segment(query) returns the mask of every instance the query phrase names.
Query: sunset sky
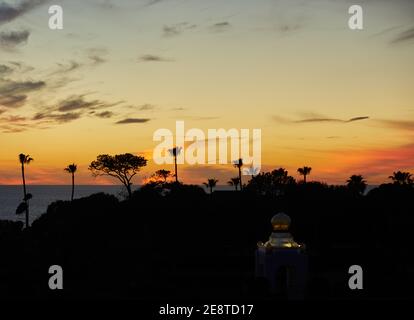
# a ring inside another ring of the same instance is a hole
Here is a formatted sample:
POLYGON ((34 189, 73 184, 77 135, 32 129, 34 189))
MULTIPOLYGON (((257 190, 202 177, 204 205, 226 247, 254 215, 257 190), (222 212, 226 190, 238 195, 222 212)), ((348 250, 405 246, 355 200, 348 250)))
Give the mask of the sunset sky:
MULTIPOLYGON (((98 154, 133 153, 143 155, 150 160, 134 183, 139 184, 157 169, 174 169, 170 165, 158 166, 151 159, 154 146, 153 133, 161 127, 174 131, 176 120, 184 120, 186 128, 262 129, 262 172, 283 166, 297 179, 296 168, 306 165, 314 168, 309 179, 342 184, 351 174, 362 174, 370 184, 382 183, 395 170, 414 171, 414 0, 358 0, 364 11, 364 30, 350 30, 348 8, 356 1, 336 0, 136 0, 114 1, 85 0, 49 1, 42 0, 0 1, 0 184, 20 184, 19 152, 29 154, 36 160, 28 167, 27 178, 29 184, 70 184, 70 176, 62 169, 71 162, 78 163, 77 184, 109 184, 118 182, 109 178, 94 179, 86 168, 98 154), (52 5, 62 5, 64 12, 64 30, 50 30, 48 8, 52 5)), ((187 183, 199 183, 215 176, 222 185, 238 173, 230 165, 180 165, 180 178, 187 183)))

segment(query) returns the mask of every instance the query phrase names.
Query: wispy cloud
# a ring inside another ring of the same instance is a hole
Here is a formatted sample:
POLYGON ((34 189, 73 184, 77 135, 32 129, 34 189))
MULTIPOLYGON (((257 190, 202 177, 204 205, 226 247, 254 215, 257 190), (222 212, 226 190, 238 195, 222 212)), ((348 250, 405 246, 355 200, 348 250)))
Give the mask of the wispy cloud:
POLYGON ((162 57, 158 55, 148 54, 147 54, 139 57, 139 61, 142 62, 169 62, 173 61, 173 60, 162 57))
POLYGON ((362 116, 360 117, 356 117, 346 120, 335 118, 312 118, 297 120, 293 122, 298 123, 306 123, 325 122, 332 122, 343 123, 347 123, 364 120, 369 119, 369 117, 367 116, 362 116))
POLYGON ((293 32, 298 30, 302 28, 303 27, 299 24, 281 24, 283 25, 279 25, 277 28, 278 31, 284 34, 293 32))
POLYGON ((65 113, 60 113, 60 114, 44 112, 45 113, 38 113, 31 119, 34 120, 53 120, 53 122, 60 123, 64 123, 71 122, 71 121, 79 119, 81 117, 81 113, 71 113, 73 112, 65 113))
POLYGON ((164 25, 163 30, 163 36, 166 37, 171 37, 180 35, 182 33, 187 30, 195 29, 198 26, 195 24, 191 24, 187 22, 183 22, 179 23, 171 25, 164 25))
POLYGON ((114 2, 109 0, 105 0, 97 4, 100 8, 108 10, 113 10, 118 7, 113 3, 114 2))
POLYGON ((19 72, 22 74, 29 72, 34 70, 34 67, 28 65, 22 62, 16 61, 10 61, 9 64, 13 70, 13 72, 19 72))
POLYGON ((151 6, 159 3, 165 0, 150 0, 144 5, 147 6, 151 6))
POLYGON ((187 110, 187 108, 181 107, 175 107, 177 108, 172 108, 171 111, 183 111, 187 110))
POLYGON ((7 50, 15 49, 17 46, 21 45, 26 44, 29 38, 30 34, 31 33, 27 30, 24 30, 20 31, 8 31, 0 32, 0 47, 7 50))
POLYGON ((0 25, 9 22, 30 11, 41 5, 50 1, 51 0, 24 0, 19 2, 17 5, 12 5, 5 2, 0 2, 0 25))
POLYGON ((6 122, 11 123, 15 123, 24 121, 28 120, 24 117, 20 116, 10 116, 2 118, 0 120, 6 122))
POLYGON ((95 66, 96 65, 101 64, 107 61, 106 60, 106 59, 101 56, 97 55, 90 55, 89 58, 95 66))
POLYGON ((13 72, 13 68, 10 67, 6 65, 0 65, 0 76, 3 76, 9 74, 13 72))
POLYGON ((28 96, 26 95, 30 92, 39 90, 45 87, 46 83, 42 81, 16 81, 8 80, 0 78, 0 105, 8 108, 12 108, 21 107, 25 102, 28 96))
POLYGON ((365 116, 361 116, 359 117, 355 117, 350 119, 344 122, 353 122, 362 120, 366 120, 370 118, 371 117, 365 116))
POLYGON ((151 120, 147 118, 127 118, 116 122, 116 124, 130 124, 145 123, 151 120))
POLYGON ((92 48, 87 50, 86 51, 86 57, 80 61, 81 62, 72 60, 65 62, 60 62, 56 63, 57 67, 50 75, 61 75, 66 77, 68 73, 78 70, 82 68, 94 67, 104 63, 107 61, 105 57, 107 53, 106 49, 98 48, 92 48))
POLYGON ((106 62, 107 61, 106 56, 108 54, 108 50, 105 48, 101 47, 97 47, 95 48, 91 48, 87 50, 87 54, 88 58, 92 63, 93 66, 98 65, 106 62))
POLYGON ((59 101, 56 105, 48 107, 43 107, 43 110, 34 114, 30 120, 32 121, 32 125, 38 125, 44 123, 45 121, 50 124, 60 124, 74 121, 86 116, 93 116, 104 119, 105 118, 110 118, 115 115, 112 111, 106 110, 102 110, 108 108, 118 105, 123 102, 110 103, 99 100, 86 100, 84 95, 80 95, 76 96, 71 96, 63 100, 59 101), (99 110, 103 111, 97 112, 99 110))
POLYGON ((397 26, 389 27, 382 30, 378 32, 372 34, 370 37, 374 37, 373 38, 382 36, 401 28, 403 26, 399 25, 397 26))
POLYGON ((199 116, 197 117, 190 117, 191 120, 198 121, 204 121, 217 120, 221 118, 217 116, 199 116))
POLYGON ((64 112, 79 110, 94 110, 113 107, 121 103, 121 101, 113 103, 108 103, 103 101, 97 100, 85 101, 85 95, 79 95, 77 96, 72 96, 64 100, 62 100, 56 105, 55 111, 64 112))
POLYGON ((399 33, 391 42, 392 44, 396 44, 404 42, 413 41, 414 39, 414 28, 412 28, 405 31, 399 33))
POLYGON ((84 97, 80 96, 74 96, 60 102, 59 103, 56 109, 60 112, 64 112, 76 110, 81 109, 88 109, 97 106, 100 102, 96 100, 94 101, 89 101, 89 102, 84 100, 84 97))
POLYGON ((37 90, 42 88, 47 84, 43 81, 14 81, 2 79, 0 79, 0 94, 3 95, 12 95, 23 94, 27 92, 37 90))
POLYGON ((58 68, 57 69, 57 70, 51 73, 51 75, 60 74, 66 74, 73 71, 77 70, 82 67, 82 64, 78 62, 74 61, 70 61, 67 63, 57 63, 58 68))
POLYGON ((25 95, 18 95, 16 96, 0 96, 0 106, 3 106, 9 108, 18 108, 22 106, 23 106, 27 99, 27 96, 25 95))
POLYGON ((379 123, 387 127, 397 129, 410 131, 414 131, 414 120, 378 120, 379 123))
POLYGON ((229 22, 225 21, 223 22, 219 22, 214 24, 210 26, 210 30, 214 32, 222 32, 227 31, 230 27, 231 29, 231 24, 229 22))
POLYGON ((369 119, 369 117, 367 116, 360 116, 347 119, 331 118, 317 115, 315 116, 297 120, 293 120, 285 118, 286 117, 277 116, 273 116, 273 120, 280 123, 287 123, 285 124, 292 123, 300 124, 311 123, 348 123, 365 120, 369 119))
POLYGON ((148 111, 153 110, 155 109, 155 105, 149 104, 145 104, 140 106, 139 105, 139 110, 142 111, 148 111))
POLYGON ((163 36, 166 37, 170 37, 178 35, 182 32, 181 31, 178 27, 174 25, 175 26, 164 26, 163 29, 163 36))
POLYGON ((115 115, 114 114, 114 113, 110 111, 103 111, 105 112, 95 113, 95 117, 96 116, 100 118, 110 118, 115 115))

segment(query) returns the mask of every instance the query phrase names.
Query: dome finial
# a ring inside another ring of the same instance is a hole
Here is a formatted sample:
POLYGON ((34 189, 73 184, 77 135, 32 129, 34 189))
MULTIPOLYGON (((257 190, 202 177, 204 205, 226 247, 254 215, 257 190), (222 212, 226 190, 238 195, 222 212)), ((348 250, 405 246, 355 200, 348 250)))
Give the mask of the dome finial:
POLYGON ((271 218, 271 223, 274 231, 286 231, 289 229, 291 222, 291 220, 289 216, 282 212, 279 213, 273 216, 272 220, 271 218))

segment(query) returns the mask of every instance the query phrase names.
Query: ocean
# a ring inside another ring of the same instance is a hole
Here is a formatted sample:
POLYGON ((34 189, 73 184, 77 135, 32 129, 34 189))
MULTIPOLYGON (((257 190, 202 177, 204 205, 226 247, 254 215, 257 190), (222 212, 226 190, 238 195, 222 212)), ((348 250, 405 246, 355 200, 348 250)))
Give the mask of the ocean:
MULTIPOLYGON (((46 212, 48 205, 53 202, 59 200, 70 200, 71 194, 71 185, 28 185, 26 191, 34 196, 30 201, 30 222, 32 222, 41 215, 46 212)), ((15 213, 16 209, 23 197, 23 187, 19 185, 0 185, 0 220, 5 220, 20 221, 24 222, 25 218, 25 214, 17 216, 15 213)), ((121 199, 124 191, 123 187, 119 185, 110 185, 105 186, 99 185, 79 185, 75 187, 75 198, 85 197, 95 193, 103 192, 114 195, 121 199)))

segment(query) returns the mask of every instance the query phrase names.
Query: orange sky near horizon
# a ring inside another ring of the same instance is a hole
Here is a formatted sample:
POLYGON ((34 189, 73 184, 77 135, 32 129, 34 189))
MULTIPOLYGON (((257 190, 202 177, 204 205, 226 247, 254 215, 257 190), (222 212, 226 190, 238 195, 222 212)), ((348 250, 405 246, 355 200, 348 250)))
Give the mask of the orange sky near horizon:
MULTIPOLYGON (((207 133, 208 129, 262 129, 262 172, 282 167, 298 180, 297 168, 305 165, 313 168, 310 179, 340 185, 352 174, 362 174, 370 184, 385 183, 394 170, 414 172, 414 62, 414 3, 408 0, 384 1, 360 1, 364 12, 364 30, 353 31, 348 28, 348 2, 323 0, 301 1, 245 0, 211 1, 207 4, 203 0, 123 1, 53 1, 64 9, 64 30, 48 29, 48 0, 25 7, 22 1, 5 1, 0 8, 0 185, 21 184, 18 153, 29 154, 36 160, 27 167, 27 184, 70 184, 70 176, 62 169, 72 162, 78 163, 77 184, 119 184, 111 178, 93 178, 87 168, 98 154, 131 153, 145 155, 150 161, 133 182, 138 185, 158 169, 174 170, 172 165, 156 165, 152 160, 152 152, 158 142, 152 141, 156 129, 165 128, 174 132, 176 121, 184 120, 186 129, 198 128, 207 133), (15 14, 9 17, 10 7, 15 14)), ((229 165, 179 165, 179 177, 183 182, 199 184, 209 178, 217 178, 222 185, 238 173, 229 165)))

